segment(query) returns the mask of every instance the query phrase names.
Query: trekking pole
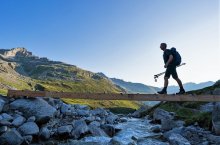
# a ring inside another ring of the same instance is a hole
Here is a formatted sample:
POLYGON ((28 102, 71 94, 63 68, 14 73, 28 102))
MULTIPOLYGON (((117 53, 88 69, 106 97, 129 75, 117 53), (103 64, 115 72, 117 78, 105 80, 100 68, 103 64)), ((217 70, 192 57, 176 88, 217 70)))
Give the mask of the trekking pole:
MULTIPOLYGON (((157 82, 157 80, 159 77, 160 76, 166 73, 164 72, 154 75, 155 82, 157 82)), ((186 64, 187 63, 183 63, 177 66, 178 67, 179 67, 186 64)))

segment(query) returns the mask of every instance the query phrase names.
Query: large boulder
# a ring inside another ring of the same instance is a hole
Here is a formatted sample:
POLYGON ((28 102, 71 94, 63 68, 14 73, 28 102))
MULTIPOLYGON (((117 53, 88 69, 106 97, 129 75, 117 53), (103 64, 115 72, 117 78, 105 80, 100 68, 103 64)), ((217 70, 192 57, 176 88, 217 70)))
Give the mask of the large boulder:
POLYGON ((18 128, 18 130, 23 136, 28 135, 37 135, 39 132, 39 128, 36 123, 32 122, 29 122, 25 123, 21 126, 18 128))
POLYGON ((174 114, 169 112, 162 109, 157 108, 154 112, 153 115, 153 120, 156 121, 160 121, 161 123, 162 120, 169 119, 171 120, 174 119, 174 114))
POLYGON ((55 113, 56 113, 56 109, 50 105, 44 100, 40 98, 34 98, 30 99, 18 99, 11 103, 10 106, 11 109, 15 109, 20 111, 23 112, 26 117, 27 118, 33 116, 35 116, 38 123, 45 123, 49 121, 50 119, 50 118, 54 117, 55 113))
POLYGON ((83 135, 84 135, 89 132, 89 129, 85 121, 83 120, 76 120, 78 121, 74 121, 73 124, 74 129, 72 130, 71 135, 75 138, 77 139, 83 135))
POLYGON ((8 131, 1 135, 0 138, 0 145, 18 145, 22 144, 23 140, 24 140, 22 136, 21 137, 20 133, 15 130, 10 130, 12 131, 8 131))
POLYGON ((94 136, 103 136, 108 137, 108 135, 104 132, 106 131, 104 131, 99 127, 98 127, 95 125, 90 125, 88 126, 89 128, 90 133, 94 136))
POLYGON ((214 132, 217 134, 215 135, 220 135, 220 102, 219 102, 215 104, 212 114, 212 121, 214 132))
POLYGON ((142 105, 138 110, 131 114, 131 116, 136 118, 140 118, 146 115, 148 111, 150 108, 150 107, 146 105, 142 105))

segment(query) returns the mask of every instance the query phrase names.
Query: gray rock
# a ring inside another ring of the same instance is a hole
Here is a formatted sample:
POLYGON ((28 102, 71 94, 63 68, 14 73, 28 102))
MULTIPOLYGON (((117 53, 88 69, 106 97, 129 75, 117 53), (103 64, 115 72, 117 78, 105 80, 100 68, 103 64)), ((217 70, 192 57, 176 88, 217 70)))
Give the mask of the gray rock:
POLYGON ((0 100, 0 113, 1 113, 5 104, 5 101, 1 99, 0 100))
POLYGON ((84 110, 90 110, 90 107, 87 105, 82 105, 76 104, 74 105, 75 109, 84 110))
POLYGON ((0 129, 0 134, 5 133, 8 129, 8 127, 6 126, 1 126, 0 129))
POLYGON ((202 112, 212 112, 214 108, 214 103, 212 102, 210 103, 206 103, 208 104, 201 105, 199 110, 202 112))
POLYGON ((0 138, 0 145, 18 145, 22 144, 23 140, 23 137, 15 130, 10 130, 12 131, 8 131, 1 135, 0 138))
POLYGON ((90 114, 89 110, 76 110, 76 112, 79 116, 83 116, 88 117, 90 114))
POLYGON ((113 137, 109 143, 108 145, 126 145, 124 144, 129 145, 136 145, 135 141, 131 140, 126 140, 126 143, 118 137, 113 137))
POLYGON ((118 116, 113 114, 114 115, 108 115, 106 119, 106 122, 109 124, 114 124, 115 122, 119 117, 118 116))
POLYGON ((215 88, 213 91, 213 95, 220 95, 220 88, 215 88))
POLYGON ((23 124, 26 120, 23 116, 19 116, 17 117, 13 120, 12 125, 15 125, 13 126, 17 127, 23 124))
POLYGON ((62 109, 60 109, 62 114, 67 115, 67 114, 71 114, 71 105, 63 103, 62 102, 61 108, 62 109))
POLYGON ((211 134, 210 133, 207 137, 210 143, 218 145, 220 144, 220 136, 216 136, 211 134))
POLYGON ((146 105, 142 105, 138 110, 131 114, 131 116, 136 118, 140 118, 146 115, 147 111, 151 108, 150 107, 146 105))
POLYGON ((88 123, 92 122, 96 120, 96 117, 94 116, 90 116, 85 118, 86 123, 88 123))
POLYGON ((14 120, 12 119, 14 118, 10 115, 6 113, 4 113, 0 115, 3 117, 3 120, 10 121, 14 120))
POLYGON ((95 121, 94 121, 89 124, 91 125, 97 125, 95 126, 100 127, 101 124, 99 122, 95 121))
POLYGON ((169 141, 171 145, 191 145, 189 141, 179 134, 173 134, 175 133, 171 134, 168 138, 168 142, 169 141))
POLYGON ((74 122, 73 125, 74 128, 71 133, 72 136, 78 139, 79 137, 87 133, 88 131, 89 133, 89 129, 85 121, 83 120, 78 120, 74 122))
POLYGON ((72 125, 68 125, 64 126, 58 127, 57 131, 59 135, 69 135, 71 132, 73 128, 72 125))
POLYGON ((159 108, 155 110, 153 114, 153 120, 158 121, 167 120, 165 119, 170 119, 170 120, 174 119, 174 114, 166 111, 162 109, 159 109, 159 108))
POLYGON ((51 131, 46 127, 42 127, 40 130, 39 135, 40 138, 44 140, 48 140, 49 139, 51 135, 51 131))
POLYGON ((164 117, 161 121, 161 129, 167 131, 172 129, 176 127, 175 121, 168 117, 168 118, 165 119, 164 117))
POLYGON ((49 121, 50 119, 50 118, 54 117, 55 113, 56 113, 56 109, 50 105, 44 100, 40 98, 35 98, 33 99, 18 99, 11 103, 10 105, 11 109, 15 109, 20 111, 23 112, 26 118, 33 116, 35 116, 38 123, 45 123, 49 121))
POLYGON ((102 108, 98 108, 90 111, 93 116, 98 116, 103 117, 108 115, 108 112, 102 108))
POLYGON ((0 126, 11 126, 13 124, 11 122, 4 120, 0 120, 0 126))
POLYGON ((28 145, 29 144, 32 142, 33 138, 33 136, 30 135, 22 137, 24 138, 24 142, 23 145, 24 143, 28 145))
POLYGON ((108 136, 101 128, 96 126, 97 125, 89 125, 88 128, 89 126, 89 130, 93 136, 103 136, 108 137, 108 136))
POLYGON ((101 125, 101 128, 105 131, 108 136, 112 137, 116 134, 116 130, 114 126, 109 124, 103 124, 105 125, 101 125))
POLYGON ((28 122, 35 122, 36 121, 36 117, 34 116, 32 116, 28 118, 27 121, 28 122))
POLYGON ((21 126, 18 128, 18 130, 23 136, 30 135, 37 135, 39 132, 39 128, 36 123, 32 122, 29 122, 25 123, 21 126))
POLYGON ((157 133, 161 132, 161 126, 159 125, 158 125, 151 127, 150 130, 155 133, 157 133))
POLYGON ((220 135, 220 102, 219 102, 215 104, 212 114, 212 120, 213 128, 215 132, 216 135, 220 135))

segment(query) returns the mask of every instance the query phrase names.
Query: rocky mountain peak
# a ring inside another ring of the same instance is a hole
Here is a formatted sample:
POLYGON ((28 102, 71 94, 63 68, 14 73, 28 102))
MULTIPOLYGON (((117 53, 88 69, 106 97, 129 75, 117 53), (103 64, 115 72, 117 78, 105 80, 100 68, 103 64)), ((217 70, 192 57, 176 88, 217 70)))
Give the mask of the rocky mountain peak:
POLYGON ((0 49, 0 54, 1 54, 5 57, 11 57, 22 56, 26 57, 24 56, 32 56, 32 52, 26 51, 28 50, 22 47, 16 47, 18 48, 13 48, 9 50, 5 49, 0 49))

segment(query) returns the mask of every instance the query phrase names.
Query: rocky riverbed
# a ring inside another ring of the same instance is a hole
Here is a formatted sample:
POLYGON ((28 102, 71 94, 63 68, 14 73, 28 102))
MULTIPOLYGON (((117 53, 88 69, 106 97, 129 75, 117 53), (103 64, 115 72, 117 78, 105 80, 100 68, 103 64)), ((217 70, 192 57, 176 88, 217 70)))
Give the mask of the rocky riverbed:
POLYGON ((0 96, 0 145, 27 145, 31 144, 36 145, 111 145, 172 145, 195 145, 199 144, 204 145, 219 145, 220 143, 219 128, 220 116, 220 104, 216 103, 213 107, 213 127, 215 128, 214 132, 207 131, 201 128, 197 125, 189 126, 184 126, 184 122, 175 118, 175 113, 170 112, 160 109, 155 110, 151 119, 147 116, 140 118, 133 118, 136 117, 140 117, 140 114, 148 108, 144 107, 132 114, 126 115, 114 114, 108 110, 101 108, 92 109, 88 106, 84 105, 72 105, 64 103, 63 100, 51 98, 27 98, 23 97, 17 98, 11 98, 0 96))

